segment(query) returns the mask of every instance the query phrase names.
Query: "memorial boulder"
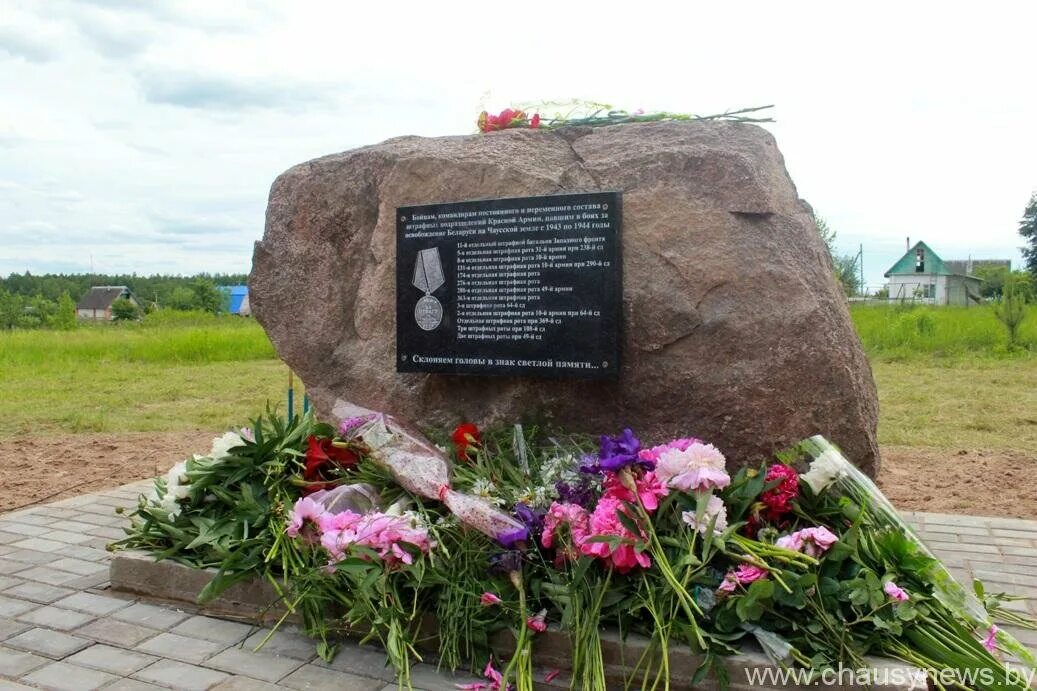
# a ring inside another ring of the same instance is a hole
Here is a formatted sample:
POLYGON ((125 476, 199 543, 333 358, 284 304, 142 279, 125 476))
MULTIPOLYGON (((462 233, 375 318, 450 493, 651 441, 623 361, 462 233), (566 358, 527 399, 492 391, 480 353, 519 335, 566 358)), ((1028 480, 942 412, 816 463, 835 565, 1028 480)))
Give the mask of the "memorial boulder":
POLYGON ((808 204, 799 198, 771 134, 751 124, 703 121, 647 123, 544 131, 517 129, 483 135, 431 138, 405 137, 300 164, 281 175, 271 189, 264 237, 255 248, 249 295, 254 313, 289 366, 302 378, 319 412, 328 413, 337 398, 411 419, 420 425, 449 425, 466 419, 485 424, 544 416, 569 430, 600 433, 631 427, 649 443, 692 434, 715 443, 735 466, 763 461, 775 451, 812 434, 824 434, 871 475, 879 469, 875 384, 808 204), (514 207, 511 235, 492 238, 488 221, 474 219, 470 237, 446 220, 452 203, 556 196, 575 207, 583 194, 604 206, 597 217, 554 225, 531 205, 514 207), (509 295, 503 309, 488 309, 472 286, 509 295), (525 261, 504 262, 502 237, 529 253, 525 261), (542 232, 580 245, 551 253, 542 232), (619 210, 591 193, 614 193, 619 210), (612 333, 619 361, 607 356, 612 333), (614 298, 615 320, 606 316, 614 298), (616 280, 616 292, 601 287, 616 280))

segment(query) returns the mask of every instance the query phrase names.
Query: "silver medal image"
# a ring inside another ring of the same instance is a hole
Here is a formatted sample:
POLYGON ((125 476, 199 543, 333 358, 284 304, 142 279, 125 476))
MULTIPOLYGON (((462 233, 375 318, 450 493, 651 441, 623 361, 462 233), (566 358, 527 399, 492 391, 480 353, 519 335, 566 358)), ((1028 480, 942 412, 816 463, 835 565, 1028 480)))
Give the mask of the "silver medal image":
POLYGON ((414 286, 426 294, 417 301, 414 312, 416 322, 423 331, 431 331, 437 328, 442 322, 444 312, 442 304, 431 294, 445 283, 445 278, 438 249, 434 247, 419 251, 415 261, 414 273, 412 282, 414 286))

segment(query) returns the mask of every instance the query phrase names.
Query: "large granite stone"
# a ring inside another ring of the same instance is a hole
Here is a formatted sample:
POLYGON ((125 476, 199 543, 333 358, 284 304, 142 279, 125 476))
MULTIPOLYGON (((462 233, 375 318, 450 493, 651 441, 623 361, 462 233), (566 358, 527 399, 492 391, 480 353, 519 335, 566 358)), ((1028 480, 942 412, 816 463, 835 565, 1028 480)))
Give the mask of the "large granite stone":
POLYGON ((304 381, 319 411, 328 412, 336 397, 391 412, 424 425, 517 420, 537 413, 577 431, 604 432, 631 426, 649 443, 688 433, 716 442, 734 466, 762 461, 776 450, 809 435, 823 433, 871 475, 878 471, 877 400, 873 379, 808 204, 799 198, 771 134, 757 126, 719 122, 673 122, 543 131, 512 130, 486 135, 431 138, 405 137, 300 164, 281 175, 272 185, 263 240, 256 244, 250 286, 251 305, 281 356, 304 381), (598 190, 623 192, 624 369, 618 382, 580 382, 395 373, 394 361, 395 208, 401 205, 598 190))

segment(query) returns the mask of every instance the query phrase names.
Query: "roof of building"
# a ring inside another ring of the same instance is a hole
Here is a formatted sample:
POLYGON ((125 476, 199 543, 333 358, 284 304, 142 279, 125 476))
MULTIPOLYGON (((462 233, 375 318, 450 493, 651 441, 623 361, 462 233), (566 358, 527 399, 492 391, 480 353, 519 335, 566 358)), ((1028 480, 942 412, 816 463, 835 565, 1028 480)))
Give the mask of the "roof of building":
POLYGON ((951 273, 937 253, 936 253, 923 242, 919 241, 904 254, 890 269, 885 272, 884 276, 889 277, 894 274, 901 275, 916 273, 916 254, 919 249, 924 250, 924 274, 931 275, 946 275, 951 273))
POLYGON ((968 259, 966 260, 945 260, 944 263, 952 273, 969 275, 973 274, 976 269, 985 268, 1004 268, 1011 271, 1011 259, 968 259))
POLYGON ((77 309, 90 309, 103 310, 109 308, 116 300, 125 295, 130 296, 132 295, 126 286, 94 286, 81 298, 77 305, 77 309))
POLYGON ((248 308, 248 287, 245 285, 237 285, 235 286, 218 286, 218 289, 229 297, 229 302, 228 311, 233 314, 237 314, 241 312, 243 302, 248 308))

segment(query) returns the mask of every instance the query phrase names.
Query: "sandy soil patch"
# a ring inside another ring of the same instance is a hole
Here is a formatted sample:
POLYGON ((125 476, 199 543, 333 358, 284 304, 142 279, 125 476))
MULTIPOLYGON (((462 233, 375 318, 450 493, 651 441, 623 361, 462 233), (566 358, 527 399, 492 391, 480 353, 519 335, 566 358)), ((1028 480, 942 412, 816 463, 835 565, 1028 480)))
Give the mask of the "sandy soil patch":
MULTIPOLYGON (((80 434, 61 437, 14 437, 0 440, 0 512, 154 477, 194 452, 207 453, 215 433, 204 431, 119 434, 80 434)), ((883 448, 883 463, 879 484, 898 509, 1037 519, 1037 458, 1026 452, 974 450, 943 450, 893 446, 883 448)))

